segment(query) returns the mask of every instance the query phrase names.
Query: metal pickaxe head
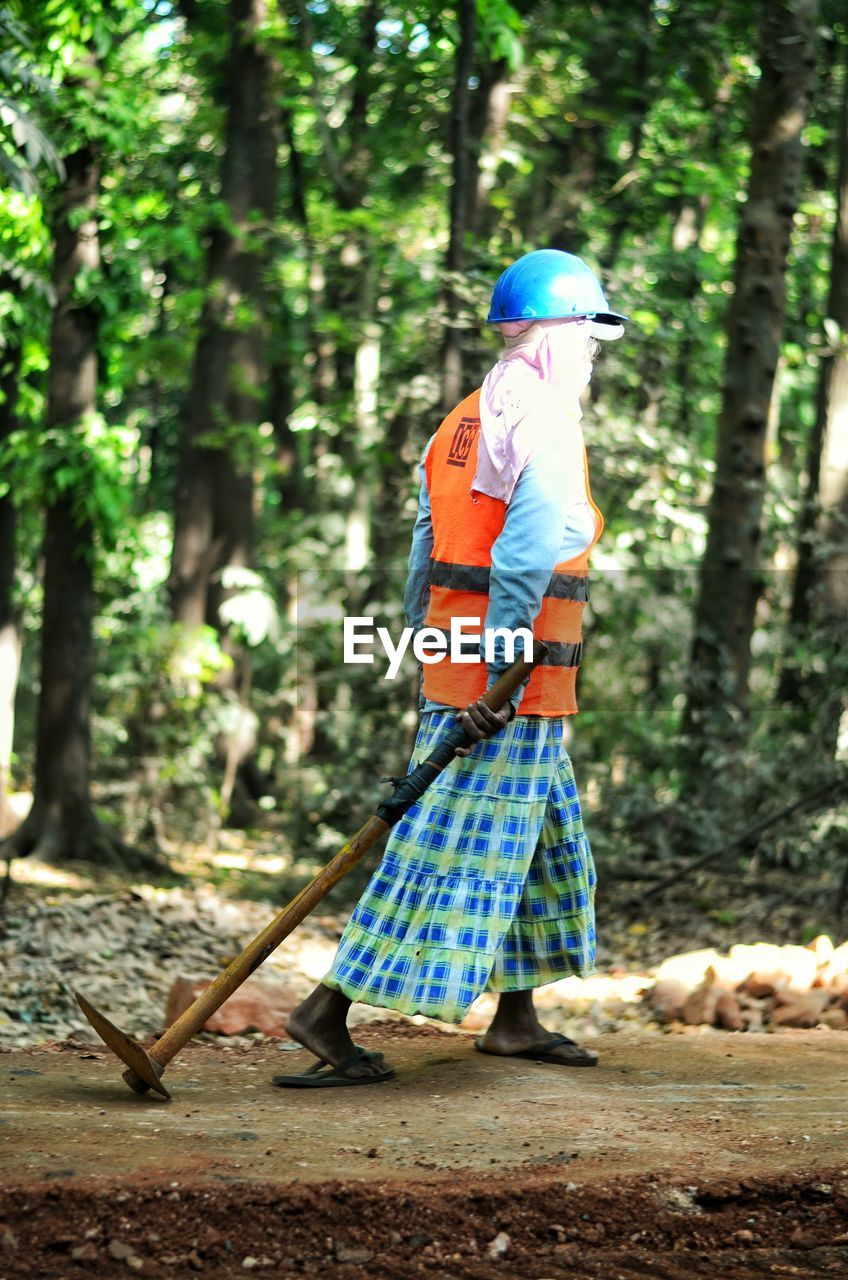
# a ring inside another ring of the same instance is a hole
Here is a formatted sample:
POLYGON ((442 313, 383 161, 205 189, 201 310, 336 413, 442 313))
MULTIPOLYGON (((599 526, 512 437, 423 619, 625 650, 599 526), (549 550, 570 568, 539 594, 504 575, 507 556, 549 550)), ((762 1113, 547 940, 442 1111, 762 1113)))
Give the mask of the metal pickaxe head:
POLYGON ((80 994, 75 991, 75 997, 85 1017, 104 1042, 126 1065, 128 1070, 123 1073, 123 1078, 130 1088, 141 1095, 151 1089, 167 1100, 170 1095, 159 1079, 165 1068, 148 1054, 140 1044, 123 1032, 95 1008, 80 994))

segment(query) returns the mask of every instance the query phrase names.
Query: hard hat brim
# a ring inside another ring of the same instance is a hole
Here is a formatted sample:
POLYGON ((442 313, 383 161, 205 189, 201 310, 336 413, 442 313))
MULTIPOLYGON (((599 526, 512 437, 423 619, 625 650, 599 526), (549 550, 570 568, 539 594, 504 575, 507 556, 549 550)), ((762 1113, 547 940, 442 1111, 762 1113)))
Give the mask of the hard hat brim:
MULTIPOLYGON (((590 321, 590 336, 600 340, 615 340, 624 335, 624 322, 628 322, 628 317, 619 313, 607 312, 605 313, 594 313, 587 317, 590 321)), ((485 323, 494 325, 506 323, 526 322, 535 323, 547 320, 570 320, 578 318, 574 316, 553 315, 549 316, 534 316, 522 315, 499 317, 490 313, 485 323)))

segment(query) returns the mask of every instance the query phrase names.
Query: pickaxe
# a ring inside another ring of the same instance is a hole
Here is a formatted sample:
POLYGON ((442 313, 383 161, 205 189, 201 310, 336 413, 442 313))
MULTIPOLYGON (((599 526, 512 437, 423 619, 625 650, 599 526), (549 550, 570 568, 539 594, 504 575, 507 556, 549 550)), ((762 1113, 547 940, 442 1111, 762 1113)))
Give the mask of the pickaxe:
MULTIPOLYGON (((167 1065, 231 995, 245 981, 385 833, 397 822, 453 758, 456 748, 469 745, 471 741, 459 721, 444 734, 431 754, 397 784, 394 791, 323 869, 214 980, 148 1050, 117 1027, 78 993, 74 995, 85 1017, 105 1043, 128 1066, 122 1077, 130 1088, 140 1095, 151 1089, 167 1100, 171 1096, 160 1081, 167 1065)), ((518 659, 485 694, 483 700, 494 711, 500 710, 546 653, 546 645, 535 642, 532 661, 518 659)))

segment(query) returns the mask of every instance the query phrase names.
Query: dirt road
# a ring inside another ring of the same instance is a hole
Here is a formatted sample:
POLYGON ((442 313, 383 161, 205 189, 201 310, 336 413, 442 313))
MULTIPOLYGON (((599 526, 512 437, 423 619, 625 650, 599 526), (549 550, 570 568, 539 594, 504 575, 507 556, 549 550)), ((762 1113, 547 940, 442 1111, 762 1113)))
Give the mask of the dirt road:
POLYGON ((119 1064, 106 1050, 50 1045, 0 1055, 0 1280, 142 1275, 242 1277, 253 1272, 279 1280, 315 1275, 333 1280, 518 1277, 527 1280, 567 1277, 848 1276, 848 1060, 844 1035, 824 1030, 766 1035, 649 1036, 623 1033, 594 1040, 602 1055, 599 1068, 579 1071, 476 1054, 471 1037, 393 1021, 357 1028, 358 1042, 384 1051, 399 1073, 392 1083, 367 1088, 293 1092, 269 1087, 271 1074, 300 1070, 310 1059, 271 1042, 235 1049, 193 1043, 166 1072, 173 1102, 132 1095, 121 1082, 119 1064))

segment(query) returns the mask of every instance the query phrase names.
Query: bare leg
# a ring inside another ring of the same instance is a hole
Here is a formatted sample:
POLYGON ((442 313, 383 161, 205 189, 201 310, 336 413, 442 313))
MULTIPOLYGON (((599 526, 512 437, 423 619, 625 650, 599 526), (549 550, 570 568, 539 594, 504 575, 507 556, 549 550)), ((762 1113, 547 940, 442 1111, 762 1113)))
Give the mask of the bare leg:
POLYGON ((599 1057, 594 1051, 585 1049, 571 1041, 555 1044, 559 1037, 545 1028, 539 1020, 533 1004, 533 990, 501 993, 495 1016, 490 1026, 478 1043, 481 1049, 488 1053, 506 1056, 520 1054, 533 1049, 542 1049, 550 1058, 568 1065, 594 1065, 599 1057), (548 1041, 551 1045, 550 1049, 544 1048, 548 1041))
POLYGON ((351 1001, 339 991, 320 985, 296 1008, 286 1021, 286 1030, 292 1038, 302 1044, 319 1058, 337 1067, 341 1063, 354 1058, 345 1069, 344 1074, 353 1078, 380 1073, 385 1068, 380 1063, 364 1057, 357 1058, 357 1051, 346 1025, 346 1020, 351 1001))

